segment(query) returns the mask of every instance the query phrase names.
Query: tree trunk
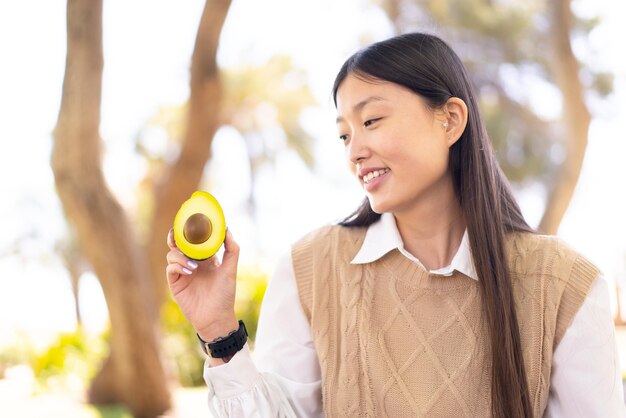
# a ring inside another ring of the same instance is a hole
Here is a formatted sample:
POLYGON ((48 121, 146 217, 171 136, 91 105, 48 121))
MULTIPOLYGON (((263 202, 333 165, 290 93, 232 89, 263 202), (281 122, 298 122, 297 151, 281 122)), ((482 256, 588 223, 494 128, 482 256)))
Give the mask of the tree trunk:
POLYGON ((85 271, 81 254, 79 248, 75 247, 73 242, 68 242, 66 247, 61 250, 61 254, 64 265, 69 275, 70 282, 75 305, 75 316, 78 327, 82 327, 82 317, 79 297, 80 293, 80 280, 82 275, 85 271))
POLYGON ((555 234, 572 198, 580 173, 588 140, 588 133, 591 117, 584 100, 584 93, 579 77, 579 65, 572 51, 570 39, 572 20, 570 0, 554 0, 549 3, 551 18, 551 42, 554 52, 551 62, 554 76, 563 96, 563 121, 565 128, 565 141, 566 157, 557 174, 553 185, 550 190, 547 204, 538 228, 542 233, 555 234))
POLYGON ((231 1, 227 0, 207 0, 203 11, 196 38, 191 66, 190 93, 186 126, 186 130, 179 157, 155 186, 154 197, 154 216, 147 245, 154 288, 156 292, 157 303, 160 307, 168 296, 168 291, 165 276, 167 246, 166 236, 173 223, 174 217, 179 207, 199 186, 206 162, 211 158, 211 146, 214 134, 220 126, 222 89, 217 62, 217 52, 220 35, 231 1))
POLYGON ((147 261, 141 252, 125 213, 105 184, 101 166, 99 127, 103 60, 102 47, 102 0, 67 0, 67 56, 60 112, 54 134, 55 140, 51 161, 58 193, 67 217, 76 231, 81 248, 100 280, 109 310, 111 326, 111 352, 101 375, 95 379, 90 396, 93 400, 124 403, 137 418, 156 417, 170 408, 170 395, 159 351, 156 309, 148 274, 147 261))
POLYGON ((402 0, 384 0, 381 4, 381 8, 385 11, 394 28, 394 33, 402 33, 402 25, 401 20, 402 12, 401 14, 402 4, 402 0))

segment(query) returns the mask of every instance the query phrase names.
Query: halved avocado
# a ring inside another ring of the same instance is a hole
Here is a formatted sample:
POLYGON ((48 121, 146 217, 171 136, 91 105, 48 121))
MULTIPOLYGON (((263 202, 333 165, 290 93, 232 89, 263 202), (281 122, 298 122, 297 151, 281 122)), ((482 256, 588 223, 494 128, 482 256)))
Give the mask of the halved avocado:
POLYGON ((212 257, 220 248, 225 238, 226 232, 226 224, 223 210, 213 195, 203 191, 195 191, 189 199, 182 204, 174 219, 174 238, 179 249, 191 259, 202 260, 212 257))

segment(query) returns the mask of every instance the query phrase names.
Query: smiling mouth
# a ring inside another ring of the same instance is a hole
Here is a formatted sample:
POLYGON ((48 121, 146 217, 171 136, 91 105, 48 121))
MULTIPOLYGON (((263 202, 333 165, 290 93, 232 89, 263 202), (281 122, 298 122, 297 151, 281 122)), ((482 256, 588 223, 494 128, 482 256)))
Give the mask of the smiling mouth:
POLYGON ((362 179, 365 184, 367 184, 372 180, 376 178, 385 174, 390 171, 387 167, 384 169, 376 170, 371 172, 364 176, 363 177, 362 179))

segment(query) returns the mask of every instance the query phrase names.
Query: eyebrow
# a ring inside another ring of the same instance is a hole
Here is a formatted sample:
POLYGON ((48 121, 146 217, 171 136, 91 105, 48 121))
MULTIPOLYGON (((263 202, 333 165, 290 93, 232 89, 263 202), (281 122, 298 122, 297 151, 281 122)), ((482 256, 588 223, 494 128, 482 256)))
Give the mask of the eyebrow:
MULTIPOLYGON (((367 104, 378 101, 383 101, 387 100, 379 96, 370 96, 359 102, 353 106, 352 111, 354 112, 358 112, 362 110, 367 104)), ((343 117, 339 116, 336 119, 336 124, 345 120, 343 117)))

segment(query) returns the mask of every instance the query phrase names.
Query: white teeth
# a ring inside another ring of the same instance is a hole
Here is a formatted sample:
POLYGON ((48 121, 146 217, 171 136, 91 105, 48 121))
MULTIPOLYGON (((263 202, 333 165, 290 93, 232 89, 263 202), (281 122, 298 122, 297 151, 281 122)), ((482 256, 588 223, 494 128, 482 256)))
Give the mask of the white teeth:
POLYGON ((363 175, 363 180, 366 184, 372 180, 372 179, 383 175, 389 171, 390 170, 386 168, 379 170, 373 171, 364 176, 363 175))

